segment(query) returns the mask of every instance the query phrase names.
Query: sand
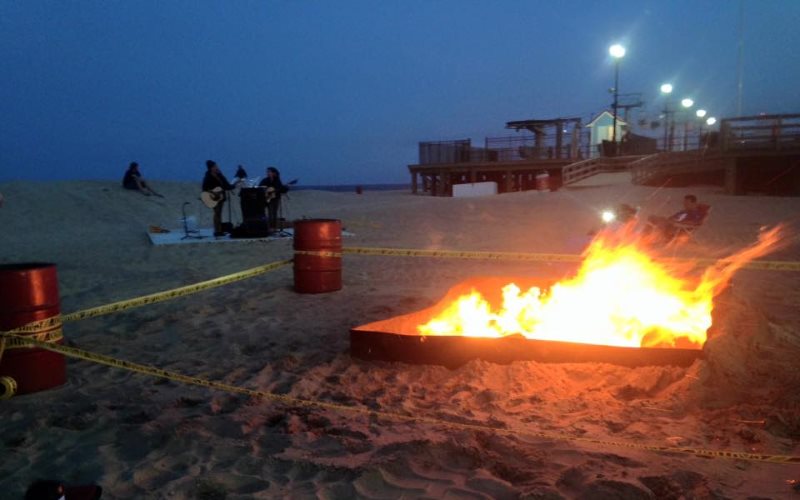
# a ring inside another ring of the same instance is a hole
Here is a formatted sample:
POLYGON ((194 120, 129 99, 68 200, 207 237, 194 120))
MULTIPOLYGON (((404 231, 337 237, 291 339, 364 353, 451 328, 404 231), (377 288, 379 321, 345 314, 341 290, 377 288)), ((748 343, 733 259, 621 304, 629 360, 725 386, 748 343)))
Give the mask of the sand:
MULTIPOLYGON (((305 296, 293 292, 291 267, 191 296, 65 325, 68 343, 87 350, 249 388, 308 399, 521 431, 511 435, 397 421, 311 407, 294 407, 161 380, 70 359, 66 386, 0 402, 2 424, 1 497, 17 499, 35 478, 60 478, 70 483, 96 482, 104 487, 104 498, 682 498, 787 498, 798 493, 800 466, 722 459, 532 437, 523 431, 561 433, 619 442, 800 456, 800 399, 797 369, 800 353, 799 280, 796 272, 740 270, 715 311, 714 335, 705 346, 706 358, 687 368, 665 367, 625 368, 606 364, 470 363, 457 369, 359 361, 349 357, 349 328, 428 307, 456 283, 471 276, 506 275, 554 277, 569 274, 572 265, 346 255, 341 292, 305 296)), ((405 192, 340 193, 294 190, 285 204, 286 218, 338 218, 352 234, 344 245, 435 249, 575 253, 586 243, 586 232, 597 226, 597 210, 622 202, 640 206, 643 214, 673 212, 687 191, 714 207, 709 221, 680 253, 687 256, 719 256, 754 242, 759 228, 789 221, 788 245, 768 259, 800 261, 800 247, 792 235, 800 209, 799 198, 730 197, 714 186, 666 189, 633 186, 617 175, 605 175, 555 193, 526 192, 467 199, 422 197, 405 192)), ((291 240, 248 244, 153 247, 145 234, 149 224, 178 229, 184 200, 203 226, 210 226, 210 210, 200 207, 194 183, 155 183, 164 199, 123 191, 116 182, 0 182, 6 201, 0 212, 0 262, 46 261, 57 262, 63 313, 217 277, 291 256, 291 240)))

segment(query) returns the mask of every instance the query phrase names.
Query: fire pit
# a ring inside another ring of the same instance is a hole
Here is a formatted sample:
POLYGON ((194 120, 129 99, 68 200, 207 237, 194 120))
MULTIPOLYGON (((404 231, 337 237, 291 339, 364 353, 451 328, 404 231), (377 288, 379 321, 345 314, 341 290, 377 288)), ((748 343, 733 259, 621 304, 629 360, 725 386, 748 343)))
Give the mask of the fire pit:
MULTIPOLYGON (((603 362, 632 367, 652 365, 665 365, 688 366, 703 355, 700 347, 679 348, 610 346, 597 344, 528 338, 519 333, 495 337, 456 335, 427 335, 419 332, 419 326, 428 323, 446 305, 474 290, 484 296, 491 295, 491 290, 499 290, 497 284, 508 283, 508 279, 496 278, 473 279, 453 287, 436 306, 413 313, 359 326, 350 330, 351 355, 360 359, 367 360, 440 365, 450 368, 456 368, 474 359, 478 359, 501 364, 506 364, 516 361, 533 361, 554 363, 603 362)), ((549 286, 548 281, 538 280, 541 287, 549 286)), ((527 281, 516 278, 515 283, 527 281)))
POLYGON ((356 327, 350 331, 351 355, 360 359, 443 365, 453 369, 475 358, 498 363, 526 360, 545 362, 604 362, 627 366, 664 365, 688 366, 701 356, 712 320, 713 301, 725 288, 734 272, 747 262, 769 251, 778 241, 777 229, 761 235, 758 243, 701 270, 690 262, 667 261, 659 257, 653 247, 626 233, 600 235, 588 248, 580 268, 574 275, 558 281, 529 278, 473 278, 450 289, 441 301, 428 309, 356 327))

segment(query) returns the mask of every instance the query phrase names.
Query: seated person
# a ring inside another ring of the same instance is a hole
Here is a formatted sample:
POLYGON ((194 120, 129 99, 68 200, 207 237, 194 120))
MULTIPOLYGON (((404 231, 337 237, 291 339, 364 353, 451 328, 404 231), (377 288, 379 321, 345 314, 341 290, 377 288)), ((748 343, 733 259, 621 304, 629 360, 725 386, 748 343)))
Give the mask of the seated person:
POLYGON ((655 216, 648 217, 648 224, 645 228, 646 234, 655 230, 659 231, 662 236, 668 240, 674 238, 679 228, 689 226, 699 226, 703 221, 705 216, 705 212, 698 203, 696 196, 690 194, 685 196, 683 202, 684 209, 675 213, 671 217, 655 216))
POLYGON ((138 163, 132 162, 125 173, 122 183, 125 189, 136 190, 147 196, 153 195, 164 198, 163 196, 152 189, 141 176, 138 167, 138 163))

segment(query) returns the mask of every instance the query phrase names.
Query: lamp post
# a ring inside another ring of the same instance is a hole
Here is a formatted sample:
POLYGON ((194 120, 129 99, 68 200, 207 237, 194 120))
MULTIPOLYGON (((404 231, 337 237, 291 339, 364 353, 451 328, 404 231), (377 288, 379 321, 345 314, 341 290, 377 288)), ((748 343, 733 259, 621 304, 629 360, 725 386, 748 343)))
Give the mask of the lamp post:
POLYGON ((619 71, 620 61, 627 51, 621 44, 613 44, 609 49, 609 54, 615 59, 615 81, 613 91, 614 91, 613 112, 612 137, 614 156, 616 156, 618 151, 617 144, 617 125, 618 101, 619 71))
POLYGON ((704 124, 703 118, 706 116, 707 112, 705 109, 699 109, 694 113, 699 120, 698 133, 698 147, 705 147, 703 139, 702 141, 703 129, 703 122, 704 124))
MULTIPOLYGON (((688 138, 689 120, 688 115, 684 121, 683 147, 683 151, 687 150, 688 144, 688 138)), ((682 107, 687 111, 694 105, 694 101, 689 98, 684 98, 681 102, 682 107)))
POLYGON ((661 85, 660 89, 661 93, 665 95, 664 112, 664 151, 671 151, 671 134, 669 134, 670 126, 670 115, 671 111, 669 107, 669 97, 673 89, 673 85, 666 83, 661 85))

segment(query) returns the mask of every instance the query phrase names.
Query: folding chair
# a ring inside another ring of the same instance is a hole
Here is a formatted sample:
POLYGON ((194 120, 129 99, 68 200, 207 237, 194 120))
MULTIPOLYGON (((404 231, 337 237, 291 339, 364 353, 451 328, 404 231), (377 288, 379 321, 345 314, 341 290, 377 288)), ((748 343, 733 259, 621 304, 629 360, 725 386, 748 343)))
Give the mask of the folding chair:
POLYGON ((696 230, 702 226, 707 219, 711 211, 711 206, 707 204, 698 204, 697 208, 701 215, 699 221, 691 223, 671 222, 672 225, 675 231, 671 239, 673 241, 680 239, 693 240, 693 235, 696 230))

